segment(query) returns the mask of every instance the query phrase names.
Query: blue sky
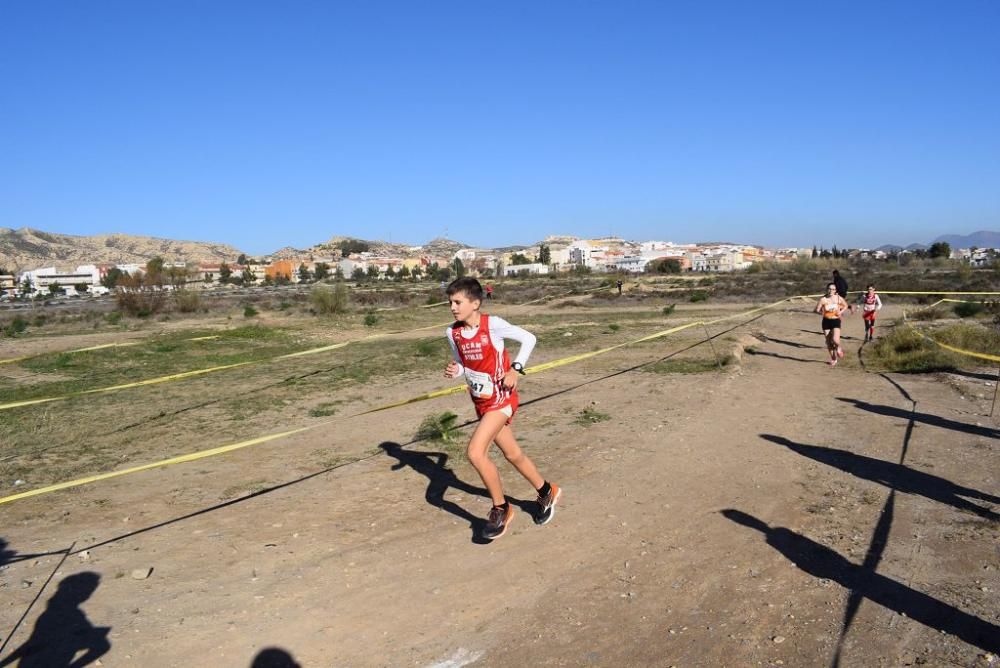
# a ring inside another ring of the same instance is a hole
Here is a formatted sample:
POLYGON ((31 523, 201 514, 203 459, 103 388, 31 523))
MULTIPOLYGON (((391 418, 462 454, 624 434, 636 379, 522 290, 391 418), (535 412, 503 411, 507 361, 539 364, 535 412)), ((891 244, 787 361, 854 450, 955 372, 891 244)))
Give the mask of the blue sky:
POLYGON ((878 2, 590 2, 436 2, 74 1, 11 0, 0 5, 0 225, 76 234, 123 233, 226 242, 256 255, 287 245, 303 247, 340 235, 420 243, 440 235, 487 247, 531 242, 551 233, 682 241, 729 240, 778 245, 872 246, 1000 227, 1000 2, 989 0, 878 2))

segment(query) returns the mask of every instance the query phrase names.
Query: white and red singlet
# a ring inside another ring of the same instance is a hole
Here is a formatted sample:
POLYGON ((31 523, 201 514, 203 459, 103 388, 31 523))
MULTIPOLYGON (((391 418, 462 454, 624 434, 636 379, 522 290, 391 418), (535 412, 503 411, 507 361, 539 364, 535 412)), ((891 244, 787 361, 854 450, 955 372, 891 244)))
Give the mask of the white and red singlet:
POLYGON ((520 347, 516 361, 525 364, 535 344, 535 336, 523 329, 510 324, 501 318, 481 313, 478 327, 469 328, 459 321, 449 327, 447 334, 456 362, 462 367, 457 375, 464 375, 478 416, 482 417, 487 412, 501 410, 511 419, 518 406, 517 391, 504 386, 503 378, 512 365, 503 340, 509 338, 520 342, 520 347))

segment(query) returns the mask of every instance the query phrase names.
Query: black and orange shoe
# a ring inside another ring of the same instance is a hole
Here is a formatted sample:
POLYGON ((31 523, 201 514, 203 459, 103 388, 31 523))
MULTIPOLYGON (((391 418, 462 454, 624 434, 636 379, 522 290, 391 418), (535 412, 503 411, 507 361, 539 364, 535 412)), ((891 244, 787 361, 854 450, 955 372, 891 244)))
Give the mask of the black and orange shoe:
POLYGON ((534 518, 535 525, 543 525, 549 522, 554 515, 554 509, 561 495, 561 488, 554 483, 549 483, 550 489, 548 494, 544 497, 540 495, 537 500, 539 507, 538 511, 534 518))
POLYGON ((494 506, 491 510, 486 524, 482 532, 482 537, 487 540, 493 540, 504 535, 511 523, 515 512, 513 507, 509 503, 504 506, 494 506))

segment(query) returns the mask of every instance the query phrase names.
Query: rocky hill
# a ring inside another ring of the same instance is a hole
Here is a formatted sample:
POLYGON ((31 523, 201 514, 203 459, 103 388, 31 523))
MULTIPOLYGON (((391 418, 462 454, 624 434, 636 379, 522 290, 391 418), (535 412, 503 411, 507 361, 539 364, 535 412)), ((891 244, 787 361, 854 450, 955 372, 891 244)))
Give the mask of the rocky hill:
POLYGON ((87 263, 144 263, 157 255, 168 261, 206 261, 233 260, 241 254, 240 250, 230 245, 217 243, 185 241, 119 234, 83 236, 49 233, 27 228, 15 230, 0 227, 0 267, 16 272, 51 266, 64 269, 87 263))
POLYGON ((940 236, 933 241, 938 242, 945 242, 949 244, 952 249, 967 248, 975 247, 980 248, 1000 248, 1000 232, 990 231, 978 231, 968 235, 962 235, 950 234, 940 236))

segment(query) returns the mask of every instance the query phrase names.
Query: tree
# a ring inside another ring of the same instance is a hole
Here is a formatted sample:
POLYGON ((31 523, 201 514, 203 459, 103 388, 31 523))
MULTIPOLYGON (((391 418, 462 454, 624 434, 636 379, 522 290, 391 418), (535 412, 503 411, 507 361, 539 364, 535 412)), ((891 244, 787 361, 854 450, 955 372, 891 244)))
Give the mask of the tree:
POLYGON ((368 266, 366 273, 368 279, 375 280, 379 279, 380 273, 378 267, 373 264, 368 266))
POLYGON ((366 276, 365 271, 361 266, 356 266, 353 270, 352 275, 352 279, 356 282, 360 282, 364 281, 366 276))
POLYGON ((415 266, 411 273, 413 280, 417 281, 422 278, 423 272, 420 266, 415 266))
POLYGON ((226 262, 221 262, 219 270, 219 277, 218 279, 219 283, 224 285, 230 283, 232 275, 232 270, 226 262))
POLYGON ((401 279, 406 279, 411 276, 411 272, 408 266, 404 264, 400 270, 399 275, 401 279))
POLYGON ((395 270, 392 265, 389 265, 385 273, 386 278, 392 280, 396 278, 397 274, 395 270))
MULTIPOLYGON (((315 264, 314 271, 314 276, 315 280, 320 281, 325 279, 330 276, 330 272, 329 265, 326 263, 320 262, 315 264)), ((340 271, 338 264, 337 270, 340 271)))
POLYGON ((452 271, 450 267, 439 268, 437 272, 436 280, 444 281, 448 281, 450 279, 452 271))
POLYGON ((337 245, 344 257, 357 253, 367 252, 370 247, 366 242, 355 239, 345 239, 340 241, 337 245))
POLYGON ((303 262, 298 269, 298 274, 299 282, 306 283, 310 281, 312 277, 312 274, 303 262))
POLYGON ((33 290, 33 284, 31 278, 25 275, 20 286, 20 290, 22 294, 30 294, 33 290))
POLYGON ((657 273, 666 274, 679 274, 682 270, 679 260, 672 258, 662 258, 664 259, 655 260, 651 265, 652 270, 657 273))
POLYGON ((427 277, 432 280, 438 280, 438 274, 440 269, 437 262, 433 262, 427 267, 426 272, 427 277))
POLYGON ((520 253, 514 253, 511 257, 511 265, 521 265, 532 264, 532 262, 529 258, 524 255, 520 253))
POLYGON ((249 286, 253 285, 256 281, 257 277, 252 270, 249 265, 243 267, 240 280, 243 286, 249 286))
POLYGON ((50 283, 48 287, 50 294, 54 296, 65 292, 58 282, 54 283, 50 283))
POLYGON ((147 261, 145 269, 146 277, 146 282, 153 285, 162 285, 164 282, 164 267, 165 263, 162 257, 156 256, 147 261))
POLYGON ((240 265, 245 265, 249 262, 246 255, 241 253, 238 258, 237 260, 237 264, 240 265))
POLYGON ((88 284, 84 283, 78 283, 74 285, 74 290, 78 293, 87 293, 89 289, 88 284))
POLYGON ((539 253, 537 258, 537 262, 541 264, 547 265, 551 263, 551 252, 549 246, 541 244, 539 248, 539 253))
POLYGON ((812 248, 812 252, 811 257, 813 258, 817 258, 819 254, 817 247, 814 245, 812 248))
POLYGON ((936 258, 940 257, 947 258, 951 257, 951 250, 950 245, 946 242, 935 242, 930 247, 927 252, 928 257, 932 258, 936 258))
POLYGON ((112 267, 100 280, 101 285, 111 290, 115 289, 121 279, 128 276, 128 274, 117 267, 112 267))
POLYGON ((465 274, 465 266, 460 258, 455 258, 451 266, 457 278, 462 278, 465 274))

